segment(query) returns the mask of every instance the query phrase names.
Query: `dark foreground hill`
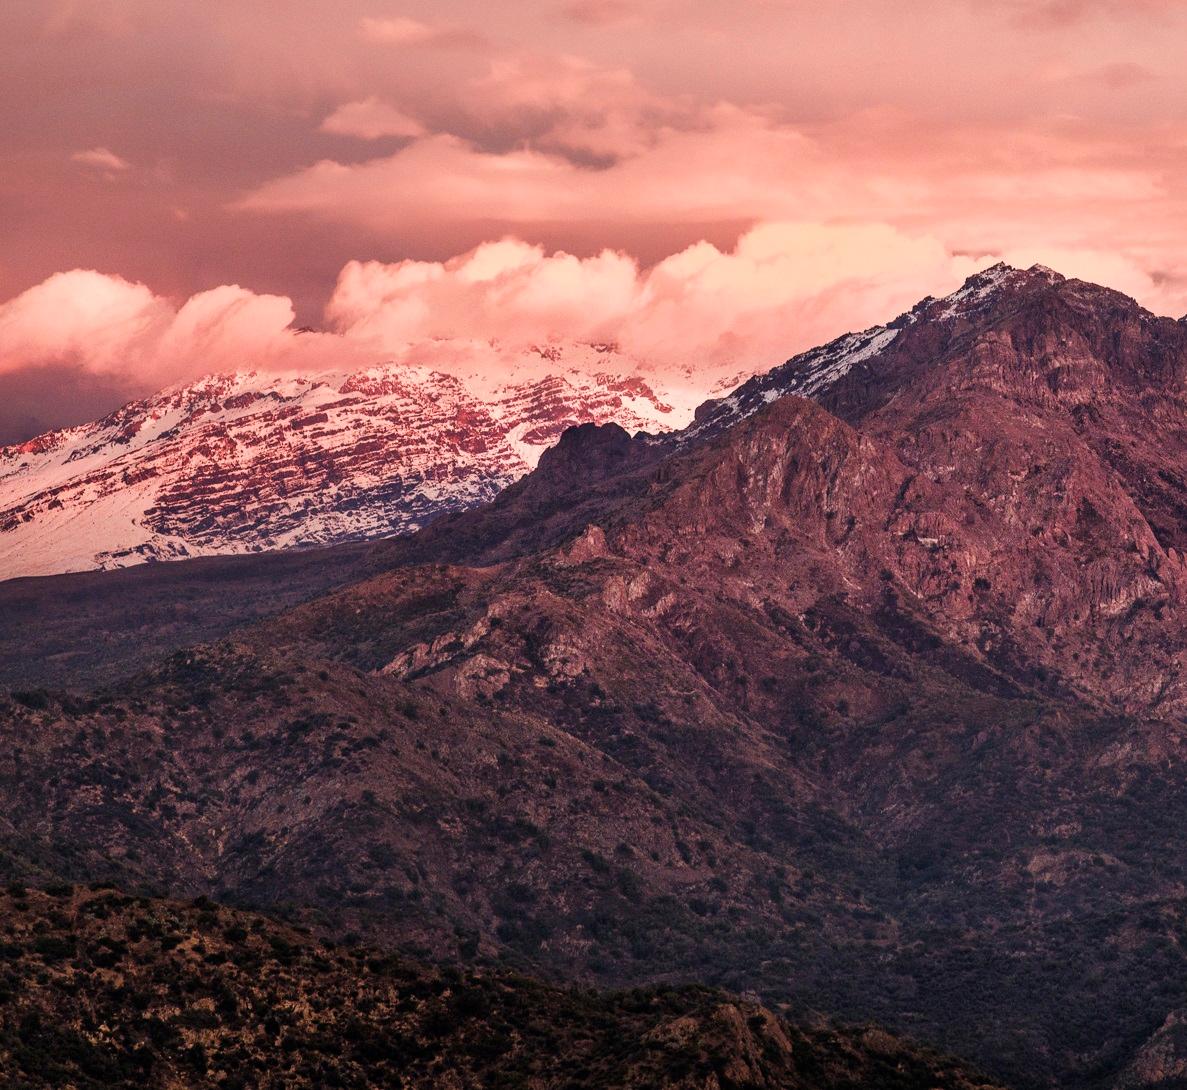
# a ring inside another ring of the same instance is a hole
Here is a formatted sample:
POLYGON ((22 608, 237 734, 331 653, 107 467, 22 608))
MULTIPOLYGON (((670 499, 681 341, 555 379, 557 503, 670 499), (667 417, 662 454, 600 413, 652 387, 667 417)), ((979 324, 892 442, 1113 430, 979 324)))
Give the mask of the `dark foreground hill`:
POLYGON ((0 865, 12 878, 106 877, 288 913, 320 930, 462 963, 489 956, 519 970, 612 987, 693 980, 756 994, 793 1012, 875 1021, 959 1053, 1016 1086, 1159 1085, 1187 1070, 1182 1028, 1187 1002, 1187 504, 1187 325, 1151 316, 1125 297, 1042 270, 997 269, 883 327, 804 355, 701 411, 691 430, 661 440, 608 427, 574 429, 496 503, 371 550, 364 574, 93 693, 66 695, 23 686, 0 706, 0 865))
POLYGON ((559 990, 506 974, 431 970, 375 950, 327 945, 300 931, 203 901, 183 903, 127 896, 111 889, 30 891, 13 886, 0 896, 0 1078, 6 1087, 39 1090, 158 1087, 281 1090, 379 1087, 456 1090, 532 1087, 538 1090, 701 1090, 843 1090, 861 1085, 896 1090, 992 1090, 988 1083, 948 1060, 876 1031, 794 1027, 765 1009, 704 988, 658 989, 619 993, 559 990))

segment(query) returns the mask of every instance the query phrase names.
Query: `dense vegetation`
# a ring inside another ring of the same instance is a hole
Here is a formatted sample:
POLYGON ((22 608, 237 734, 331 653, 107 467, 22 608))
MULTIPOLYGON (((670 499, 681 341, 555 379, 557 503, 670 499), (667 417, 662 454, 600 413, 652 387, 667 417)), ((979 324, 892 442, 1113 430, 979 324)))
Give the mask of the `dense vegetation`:
POLYGON ((42 891, 12 885, 0 897, 0 1077, 13 1090, 167 1087, 276 1090, 335 1087, 369 1090, 374 1087, 607 1090, 618 1088, 840 1090, 862 1086, 899 1090, 972 1090, 989 1086, 949 1061, 872 1030, 795 1029, 763 1008, 703 988, 655 989, 609 994, 551 988, 508 974, 431 970, 374 950, 325 944, 304 933, 200 899, 186 904, 125 895, 113 889, 54 886, 42 891))

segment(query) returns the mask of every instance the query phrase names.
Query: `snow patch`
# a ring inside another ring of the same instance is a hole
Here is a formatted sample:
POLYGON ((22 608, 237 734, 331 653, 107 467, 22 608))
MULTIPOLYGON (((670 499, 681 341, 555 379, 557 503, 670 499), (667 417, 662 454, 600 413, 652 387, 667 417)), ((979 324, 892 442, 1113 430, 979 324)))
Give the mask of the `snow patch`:
POLYGON ((152 560, 256 551, 400 534, 420 527, 439 514, 483 503, 534 466, 541 453, 572 423, 617 421, 629 430, 668 431, 692 416, 638 377, 617 375, 600 352, 601 371, 592 374, 567 365, 542 373, 541 364, 494 385, 420 366, 378 365, 361 371, 314 375, 241 373, 209 376, 127 405, 102 420, 0 450, 0 579, 120 566, 152 560))

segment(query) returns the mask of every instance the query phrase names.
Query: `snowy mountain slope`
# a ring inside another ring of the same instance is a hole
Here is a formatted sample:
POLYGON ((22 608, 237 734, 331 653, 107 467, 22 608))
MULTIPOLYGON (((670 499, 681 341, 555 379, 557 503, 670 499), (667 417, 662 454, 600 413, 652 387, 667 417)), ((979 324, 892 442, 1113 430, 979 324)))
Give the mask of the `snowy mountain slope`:
POLYGON ((1061 275, 1041 265, 1020 269, 999 263, 968 278, 960 289, 944 298, 925 298, 909 311, 885 325, 843 335, 829 343, 796 355, 780 366, 743 382, 727 396, 704 402, 696 411, 694 424, 684 432, 683 442, 736 423, 783 396, 796 395, 830 403, 846 385, 852 388, 879 381, 893 370, 889 365, 891 354, 905 351, 906 356, 919 355, 917 350, 904 349, 903 333, 914 326, 925 330, 929 341, 953 338, 969 327, 996 300, 1043 289, 1064 280, 1061 275))
POLYGON ((639 377, 578 370, 544 354, 516 380, 480 391, 466 377, 415 367, 384 365, 355 373, 307 376, 243 373, 207 377, 125 406, 99 422, 51 433, 0 451, 0 579, 126 565, 144 561, 310 545, 395 534, 415 529, 437 514, 485 501, 533 467, 541 452, 573 423, 618 421, 630 429, 665 430, 685 422, 688 414, 668 405, 639 377))

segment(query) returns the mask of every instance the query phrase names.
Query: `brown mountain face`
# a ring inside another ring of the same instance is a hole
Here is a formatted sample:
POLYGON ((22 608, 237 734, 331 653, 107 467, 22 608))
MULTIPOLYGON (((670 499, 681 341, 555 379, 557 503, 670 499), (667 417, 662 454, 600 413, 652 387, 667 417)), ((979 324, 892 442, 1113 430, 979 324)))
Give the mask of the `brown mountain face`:
POLYGON ((440 958, 490 956, 541 973, 617 985, 694 979, 755 993, 789 1011, 874 1020, 961 1053, 1015 1086, 1155 1085, 1176 1068, 1177 1013, 1187 1006, 1184 719, 1184 519, 1178 485, 1187 478, 1187 327, 1148 314, 1118 294, 1041 270, 994 269, 884 327, 805 354, 700 411, 692 428, 660 440, 593 425, 569 431, 533 473, 489 505, 372 549, 349 583, 87 697, 20 690, 1 712, 0 823, 12 875, 104 876, 286 911, 328 933, 352 931, 440 958))

